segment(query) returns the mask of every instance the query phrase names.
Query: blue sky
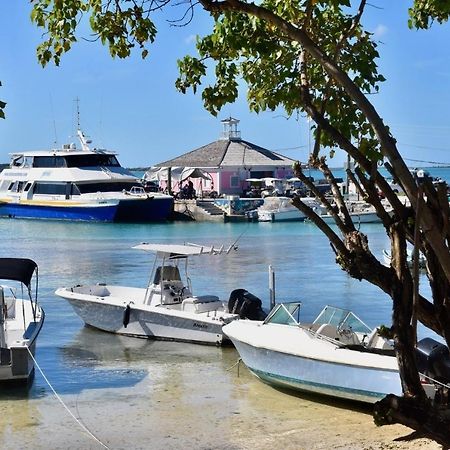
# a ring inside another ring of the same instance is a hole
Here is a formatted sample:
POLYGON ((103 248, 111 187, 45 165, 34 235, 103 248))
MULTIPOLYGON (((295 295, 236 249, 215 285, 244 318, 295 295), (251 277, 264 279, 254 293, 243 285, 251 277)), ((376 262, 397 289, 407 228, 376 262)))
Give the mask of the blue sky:
MULTIPOLYGON (((200 95, 178 93, 174 86, 177 73, 176 60, 186 54, 195 54, 194 35, 207 32, 209 19, 200 9, 187 27, 169 27, 162 15, 157 19, 159 30, 156 44, 150 47, 150 55, 144 62, 136 55, 127 60, 111 59, 107 49, 98 44, 81 40, 62 60, 59 68, 51 64, 43 69, 37 61, 35 50, 41 39, 41 32, 29 21, 30 3, 23 1, 1 1, 0 6, 2 37, 0 41, 0 56, 2 61, 0 99, 7 101, 6 120, 0 120, 0 162, 8 162, 8 152, 44 149, 74 141, 75 117, 75 98, 80 98, 81 126, 97 145, 119 152, 119 159, 125 167, 148 166, 174 157, 217 139, 221 130, 220 120, 231 115, 241 120, 240 127, 244 139, 302 161, 306 160, 308 143, 307 122, 303 119, 284 119, 282 111, 265 113, 257 115, 248 111, 244 95, 237 103, 225 107, 217 119, 204 110, 200 95)), ((435 161, 450 164, 450 124, 448 119, 450 106, 450 25, 436 25, 429 31, 412 31, 407 28, 407 8, 413 0, 373 1, 379 8, 368 6, 364 22, 380 42, 380 70, 387 79, 378 95, 371 98, 386 123, 390 125, 402 154, 412 166, 421 165, 411 160, 435 161)), ((338 155, 330 166, 342 166, 343 155, 338 155)))

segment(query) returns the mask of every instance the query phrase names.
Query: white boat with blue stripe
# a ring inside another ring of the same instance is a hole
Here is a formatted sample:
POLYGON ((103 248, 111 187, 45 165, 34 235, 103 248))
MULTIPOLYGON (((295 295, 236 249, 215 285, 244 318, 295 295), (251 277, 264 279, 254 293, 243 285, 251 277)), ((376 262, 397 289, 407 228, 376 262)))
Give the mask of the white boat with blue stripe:
POLYGON ((115 222, 140 222, 165 221, 173 211, 173 200, 171 196, 156 192, 147 193, 138 178, 119 164, 115 153, 101 149, 90 149, 90 142, 79 128, 78 133, 82 149, 77 149, 76 144, 68 144, 59 149, 53 150, 15 153, 11 155, 10 168, 4 169, 0 174, 0 217, 115 222))

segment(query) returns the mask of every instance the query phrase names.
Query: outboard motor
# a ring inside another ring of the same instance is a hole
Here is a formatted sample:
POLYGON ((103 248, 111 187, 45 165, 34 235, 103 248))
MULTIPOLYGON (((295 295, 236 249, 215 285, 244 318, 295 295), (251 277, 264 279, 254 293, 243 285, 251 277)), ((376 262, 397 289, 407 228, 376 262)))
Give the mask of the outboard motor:
POLYGON ((442 344, 431 338, 424 338, 418 342, 416 352, 416 357, 419 371, 445 384, 450 383, 450 355, 449 350, 446 345, 442 344))
POLYGON ((257 297, 244 289, 236 289, 231 292, 228 304, 228 308, 230 313, 238 314, 241 319, 258 320, 263 320, 267 317, 267 313, 263 309, 261 300, 257 297))

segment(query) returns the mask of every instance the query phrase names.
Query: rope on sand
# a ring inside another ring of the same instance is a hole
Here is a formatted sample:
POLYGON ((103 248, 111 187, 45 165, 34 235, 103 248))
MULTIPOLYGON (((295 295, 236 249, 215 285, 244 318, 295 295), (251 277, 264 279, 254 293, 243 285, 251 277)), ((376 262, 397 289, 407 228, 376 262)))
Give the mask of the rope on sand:
POLYGON ((241 363, 242 359, 242 358, 239 357, 235 364, 234 364, 230 367, 225 370, 229 371, 233 369, 233 368, 237 366, 237 374, 239 378, 240 361, 241 363))
POLYGON ((57 393, 45 375, 28 347, 27 348, 28 352, 39 371, 50 388, 57 399, 59 401, 69 414, 89 436, 104 448, 109 450, 109 447, 100 440, 80 421, 70 410, 65 404, 61 398, 57 393))

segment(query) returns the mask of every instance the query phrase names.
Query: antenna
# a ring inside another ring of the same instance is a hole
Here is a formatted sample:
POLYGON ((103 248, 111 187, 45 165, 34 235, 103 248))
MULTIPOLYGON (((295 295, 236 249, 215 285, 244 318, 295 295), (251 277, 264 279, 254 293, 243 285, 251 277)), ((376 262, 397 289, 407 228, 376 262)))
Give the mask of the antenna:
POLYGON ((57 147, 58 139, 57 135, 57 131, 55 117, 52 98, 51 92, 49 93, 50 99, 50 103, 51 111, 53 119, 54 136, 55 138, 54 143, 55 147, 57 147))
POLYGON ((79 99, 80 98, 76 97, 75 102, 76 102, 77 118, 77 128, 79 131, 80 127, 80 118, 79 103, 79 99))
POLYGON ((82 150, 86 151, 90 151, 90 147, 88 146, 93 142, 82 132, 80 124, 80 116, 79 103, 79 99, 77 96, 75 100, 76 104, 77 112, 77 129, 76 133, 80 141, 82 148, 82 150))

